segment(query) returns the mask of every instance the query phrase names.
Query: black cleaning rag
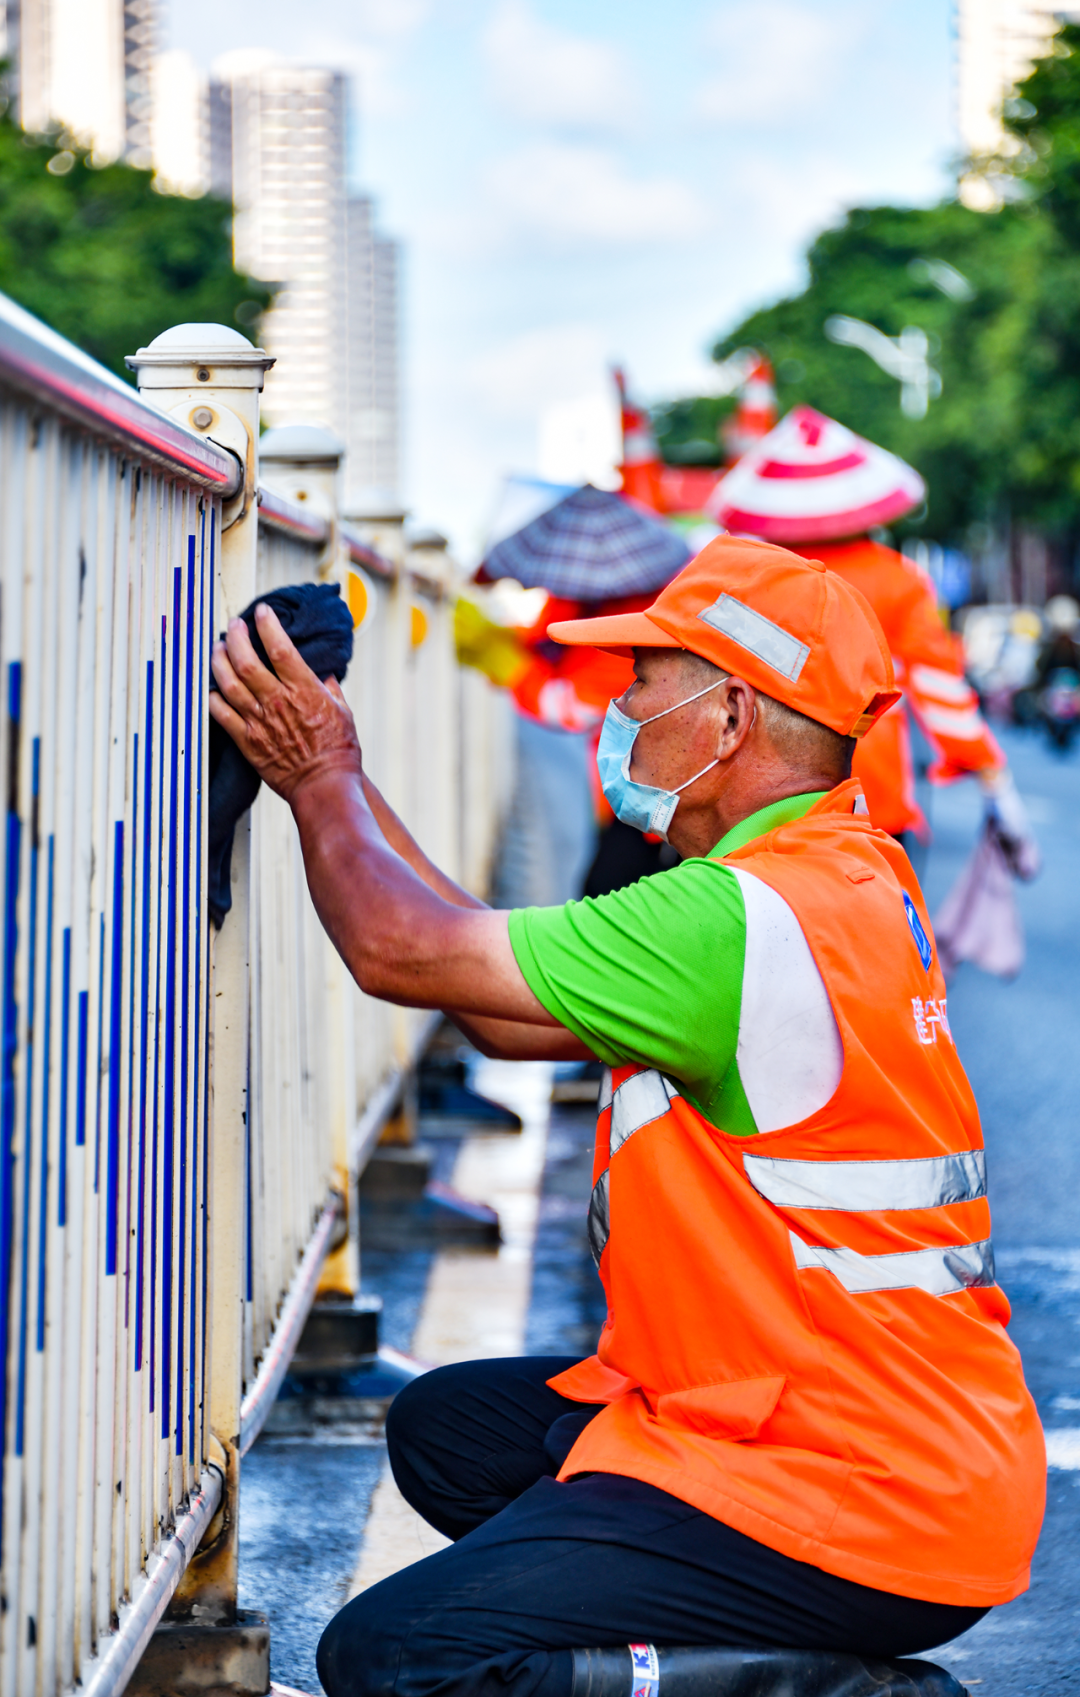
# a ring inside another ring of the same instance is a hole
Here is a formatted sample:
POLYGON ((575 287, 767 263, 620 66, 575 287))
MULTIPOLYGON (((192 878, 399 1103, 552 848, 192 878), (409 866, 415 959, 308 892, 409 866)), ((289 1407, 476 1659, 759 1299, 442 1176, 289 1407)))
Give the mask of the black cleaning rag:
MULTIPOLYGON (((337 584, 309 583, 278 588, 260 596, 241 613, 259 658, 273 670, 256 628, 254 614, 257 605, 271 606, 305 662, 323 681, 330 676, 343 681, 352 656, 354 635, 351 615, 337 584)), ((209 750, 208 864, 208 907, 214 923, 219 929, 231 905, 231 854, 236 825, 255 800, 261 780, 225 731, 211 719, 209 750)))

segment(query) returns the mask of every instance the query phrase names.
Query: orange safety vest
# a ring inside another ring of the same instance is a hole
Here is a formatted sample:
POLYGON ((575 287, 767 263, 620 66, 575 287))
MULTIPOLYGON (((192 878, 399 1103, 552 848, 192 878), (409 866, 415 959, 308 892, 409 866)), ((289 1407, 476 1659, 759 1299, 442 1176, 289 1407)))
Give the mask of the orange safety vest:
MULTIPOLYGON (((979 710, 977 695, 965 679, 962 643, 941 625, 933 582, 906 557, 864 536, 846 541, 795 545, 793 551, 808 559, 818 559, 866 596, 877 616, 892 653, 897 682, 903 686, 906 701, 935 752, 931 780, 942 783, 1004 764, 1004 756, 979 710)), ((861 782, 873 823, 896 835, 911 828, 922 836, 927 824, 916 798, 909 731, 903 706, 899 704, 883 715, 857 745, 851 774, 861 782)))
POLYGON ((852 810, 862 793, 848 780, 805 814, 724 857, 773 888, 794 910, 827 989, 845 1050, 842 1078, 830 1102, 797 1125, 747 1138, 715 1129, 659 1072, 634 1066, 615 1068, 601 1097, 589 1232, 609 1303, 597 1354, 549 1382, 569 1398, 607 1404, 580 1436, 559 1475, 606 1471, 648 1481, 770 1547, 850 1580, 896 1594, 970 1607, 1005 1602, 1025 1589, 1043 1512, 1046 1462, 1040 1423, 1006 1327, 1011 1310, 994 1280, 983 1148, 976 1104, 949 1031, 945 987, 919 885, 900 846, 852 810))

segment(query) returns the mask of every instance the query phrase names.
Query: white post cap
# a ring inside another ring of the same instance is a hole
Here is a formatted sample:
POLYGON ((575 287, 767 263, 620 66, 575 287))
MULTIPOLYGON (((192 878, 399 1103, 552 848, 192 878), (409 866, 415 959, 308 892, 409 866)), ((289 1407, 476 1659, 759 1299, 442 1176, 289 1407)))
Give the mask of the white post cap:
POLYGON ((265 372, 275 364, 275 357, 256 347, 238 331, 219 324, 190 323, 175 326, 159 335, 145 348, 126 358, 126 364, 137 372, 140 389, 191 387, 204 383, 222 387, 262 389, 265 372))

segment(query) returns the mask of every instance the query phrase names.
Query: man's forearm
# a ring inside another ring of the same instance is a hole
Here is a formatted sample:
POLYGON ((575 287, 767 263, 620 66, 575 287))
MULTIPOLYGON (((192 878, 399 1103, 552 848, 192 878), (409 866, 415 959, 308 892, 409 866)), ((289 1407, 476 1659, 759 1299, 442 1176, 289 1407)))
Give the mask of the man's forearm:
POLYGON ((482 908, 488 905, 457 884, 432 863, 365 772, 363 779, 364 794, 375 820, 388 844, 432 890, 456 906, 482 908))
MULTIPOLYGON (((293 804, 312 899, 324 925, 356 980, 371 994, 399 997, 405 989, 410 945, 438 931, 446 901, 388 841, 367 798, 367 787, 361 774, 338 771, 316 779, 298 791, 293 804), (391 983, 383 970, 392 964, 399 970, 391 983)), ((399 821, 385 808, 390 829, 399 821)), ((433 952, 429 941, 424 954, 433 952)))
POLYGON ((562 1026, 545 1026, 463 1013, 458 1009, 443 1008, 445 1015, 482 1054, 489 1058, 504 1060, 539 1060, 558 1061, 591 1060, 596 1058, 592 1051, 571 1032, 562 1026))
POLYGON ((323 924, 362 990, 409 1006, 459 1009, 463 1014, 550 1028, 559 1026, 527 984, 510 943, 507 915, 485 907, 433 867, 374 787, 366 785, 354 721, 337 683, 320 681, 302 660, 271 609, 261 605, 254 616, 272 666, 262 665, 242 619, 231 620, 225 642, 215 646, 212 663, 219 692, 211 696, 210 711, 266 783, 290 804, 300 835, 310 893, 323 924))
POLYGON ((357 982, 367 993, 406 1005, 457 1009, 463 1013, 557 1029, 558 1025, 525 983, 509 943, 506 916, 473 902, 468 908, 434 889, 388 842, 369 804, 358 765, 324 771, 299 787, 290 799, 301 842, 310 892, 322 923, 357 982))

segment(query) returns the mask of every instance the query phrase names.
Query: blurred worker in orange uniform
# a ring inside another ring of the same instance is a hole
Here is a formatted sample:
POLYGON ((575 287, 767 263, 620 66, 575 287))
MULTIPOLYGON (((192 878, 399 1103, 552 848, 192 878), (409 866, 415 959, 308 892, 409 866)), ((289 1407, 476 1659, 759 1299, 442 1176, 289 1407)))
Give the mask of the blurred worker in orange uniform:
POLYGON ((517 781, 505 838, 498 897, 508 905, 552 905, 619 886, 658 867, 662 845, 612 821, 596 777, 595 745, 609 701, 626 691, 633 677, 630 659, 592 649, 568 650, 548 639, 548 626, 558 620, 641 611, 691 556, 684 542, 637 503, 587 485, 559 501, 490 549, 476 579, 484 584, 507 578, 524 587, 548 592, 531 623, 507 628, 492 624, 481 607, 466 600, 459 605, 456 622, 457 654, 511 692, 516 705, 517 781), (603 827, 597 861, 598 822, 603 827))
MULTIPOLYGON (((906 557, 870 538, 869 530, 891 523, 916 507, 926 498, 922 478, 905 463, 808 406, 798 406, 740 460, 718 486, 709 509, 728 530, 778 543, 807 558, 818 559, 861 592, 872 605, 888 640, 904 699, 937 756, 929 774, 933 782, 946 783, 968 774, 976 775, 1005 836, 1031 843, 1031 828, 1000 748, 981 713, 975 692, 965 678, 961 642, 942 625, 932 581, 906 557)), ((916 798, 909 732, 903 703, 898 703, 860 742, 852 771, 862 784, 874 824, 898 837, 911 830, 925 841, 929 830, 916 798)))

